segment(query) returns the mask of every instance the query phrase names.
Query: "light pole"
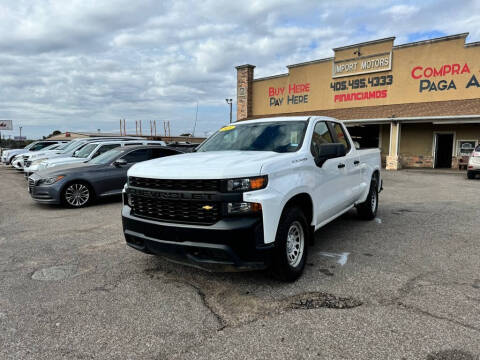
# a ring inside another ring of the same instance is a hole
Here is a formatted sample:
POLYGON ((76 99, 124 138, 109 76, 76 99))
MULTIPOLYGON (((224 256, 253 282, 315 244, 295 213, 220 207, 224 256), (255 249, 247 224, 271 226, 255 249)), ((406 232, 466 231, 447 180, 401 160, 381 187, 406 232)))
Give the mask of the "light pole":
POLYGON ((20 126, 19 128, 20 134, 20 139, 18 140, 22 141, 22 128, 24 127, 20 126))
POLYGON ((227 103, 228 105, 229 103, 230 109, 230 123, 232 123, 232 104, 233 100, 230 98, 226 98, 228 99, 225 99, 227 103))

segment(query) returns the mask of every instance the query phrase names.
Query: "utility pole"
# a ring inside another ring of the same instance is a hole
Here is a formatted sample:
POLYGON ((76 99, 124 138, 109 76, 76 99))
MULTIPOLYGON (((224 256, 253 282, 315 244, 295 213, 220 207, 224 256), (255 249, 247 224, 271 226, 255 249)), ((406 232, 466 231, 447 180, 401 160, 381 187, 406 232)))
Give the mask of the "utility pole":
POLYGON ((196 107, 195 121, 193 130, 192 135, 193 138, 195 133, 196 127, 198 116, 198 101, 196 107))
POLYGON ((226 98, 228 99, 225 99, 227 103, 230 107, 230 123, 232 123, 232 106, 233 100, 230 98, 226 98))

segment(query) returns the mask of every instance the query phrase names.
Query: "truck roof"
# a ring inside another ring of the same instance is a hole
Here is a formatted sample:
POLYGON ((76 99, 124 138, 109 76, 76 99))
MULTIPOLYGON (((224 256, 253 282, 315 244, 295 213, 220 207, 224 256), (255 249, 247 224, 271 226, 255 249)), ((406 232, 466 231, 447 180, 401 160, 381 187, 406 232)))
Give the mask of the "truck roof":
POLYGON ((261 122, 268 122, 289 121, 306 121, 312 118, 319 119, 334 121, 339 121, 336 119, 331 117, 321 116, 286 116, 282 117, 270 117, 254 119, 255 120, 238 121, 233 124, 237 125, 261 122))

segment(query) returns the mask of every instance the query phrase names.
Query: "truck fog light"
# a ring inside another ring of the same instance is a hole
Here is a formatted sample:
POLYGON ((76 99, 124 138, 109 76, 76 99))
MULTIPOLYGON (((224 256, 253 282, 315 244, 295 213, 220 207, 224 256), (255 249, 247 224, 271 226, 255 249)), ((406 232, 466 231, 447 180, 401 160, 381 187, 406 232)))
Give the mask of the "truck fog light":
POLYGON ((234 203, 228 203, 228 214, 239 214, 252 213, 256 213, 261 212, 262 208, 260 203, 238 202, 234 203))

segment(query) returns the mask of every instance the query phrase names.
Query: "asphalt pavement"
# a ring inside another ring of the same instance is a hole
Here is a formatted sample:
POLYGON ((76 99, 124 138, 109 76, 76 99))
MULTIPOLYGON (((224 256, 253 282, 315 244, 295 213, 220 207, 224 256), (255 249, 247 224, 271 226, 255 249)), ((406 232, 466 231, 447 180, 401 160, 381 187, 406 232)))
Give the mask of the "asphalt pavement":
POLYGON ((111 199, 79 210, 37 204, 30 199, 23 175, 12 169, 0 165, 0 359, 429 359, 480 359, 480 180, 472 181, 461 175, 403 171, 384 173, 384 190, 381 194, 378 216, 374 221, 361 221, 353 210, 317 232, 315 245, 311 247, 305 273, 297 282, 286 284, 271 279, 267 272, 211 273, 168 262, 161 258, 143 254, 126 247, 122 233, 119 198, 111 199))

